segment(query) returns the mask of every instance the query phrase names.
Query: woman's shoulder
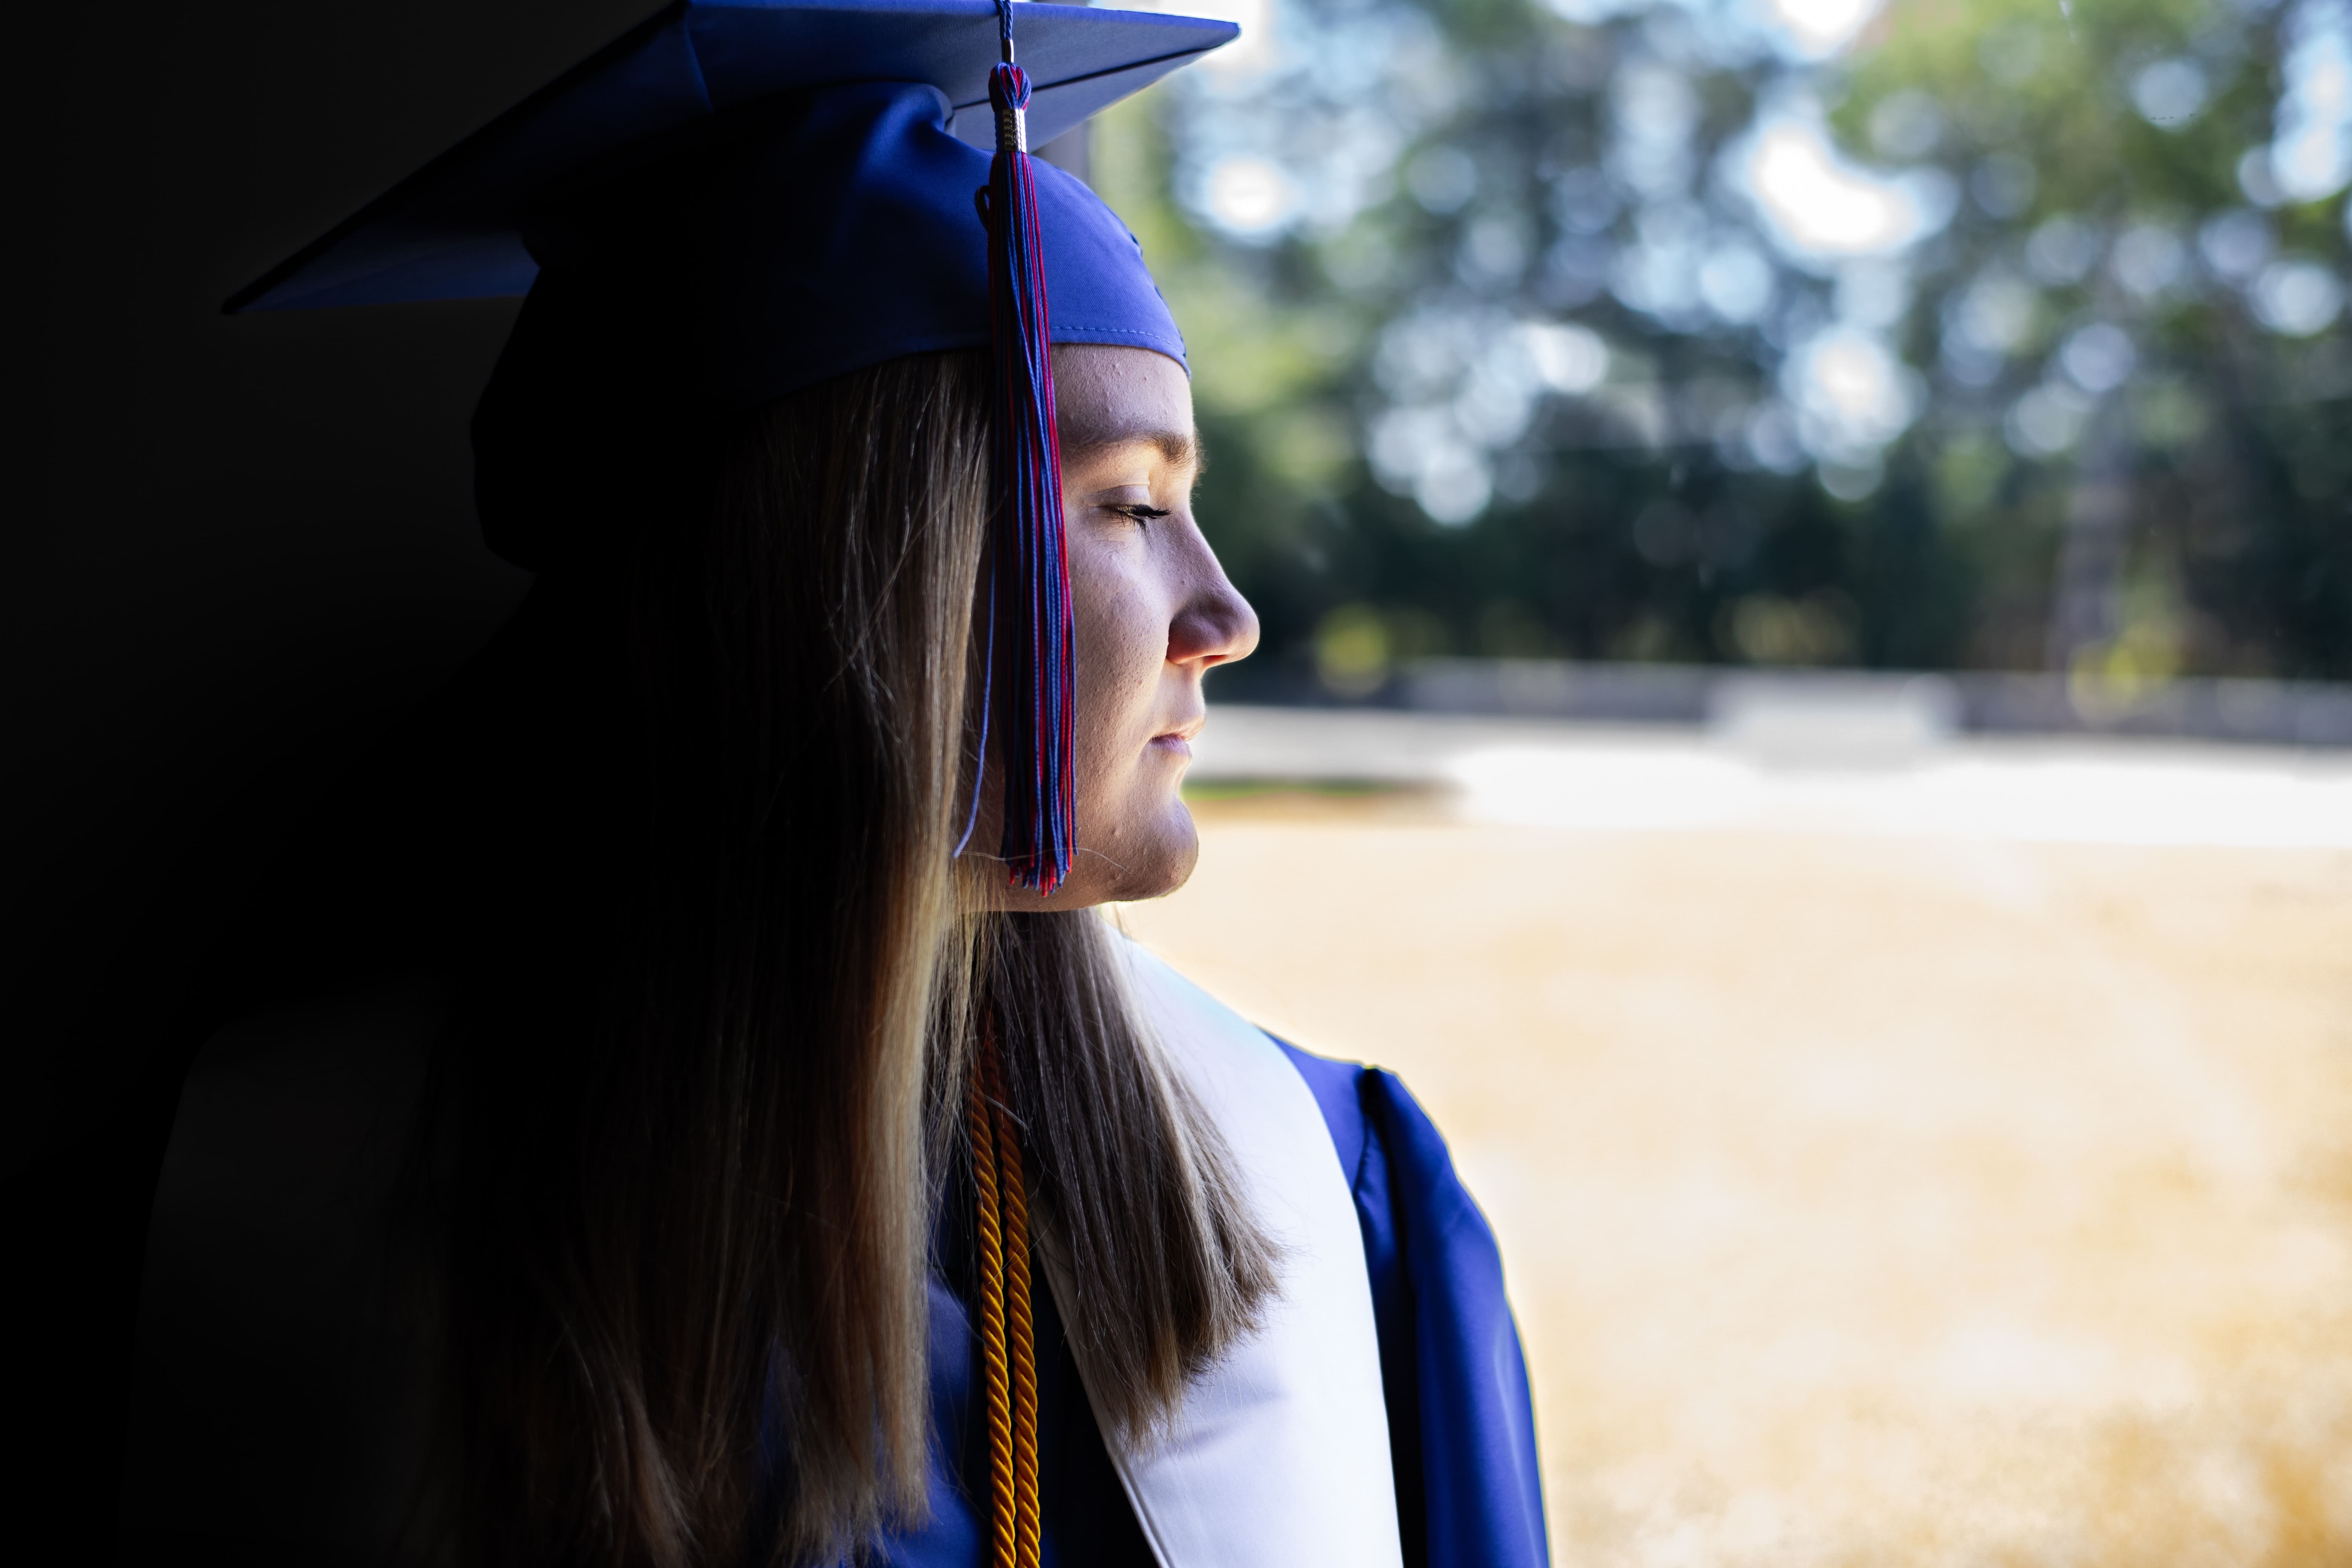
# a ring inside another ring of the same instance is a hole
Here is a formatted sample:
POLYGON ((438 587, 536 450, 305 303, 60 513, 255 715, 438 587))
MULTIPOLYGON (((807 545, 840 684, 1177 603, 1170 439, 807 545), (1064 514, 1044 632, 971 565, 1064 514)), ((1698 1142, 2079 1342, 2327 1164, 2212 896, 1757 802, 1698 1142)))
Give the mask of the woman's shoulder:
POLYGON ((1316 1096, 1276 1040, 1139 945, 1129 943, 1133 993, 1144 1022, 1231 1154, 1243 1197, 1280 1247, 1277 1288, 1255 1327, 1196 1379, 1162 1444, 1120 1459, 1145 1528, 1169 1563, 1396 1564, 1402 1561, 1377 1321, 1356 1208, 1316 1096))
POLYGON ((208 1243, 239 1237, 235 1251, 255 1252, 347 1239, 352 1226, 382 1215, 402 1164, 431 1054, 447 1018, 447 986, 434 974, 403 973, 355 982, 329 994, 257 1008, 223 1027, 198 1052, 183 1086, 152 1215, 151 1256, 205 1231, 208 1243))
POLYGON ((1256 1028, 1148 953, 1138 971, 1165 977, 1139 990, 1218 1023, 1219 1036, 1238 1050, 1243 1030, 1257 1037, 1260 1054, 1280 1060, 1301 1099, 1311 1100, 1337 1154, 1360 1240, 1375 1327, 1379 1372, 1396 1481, 1397 1515, 1409 1562, 1494 1563, 1500 1568, 1539 1568, 1549 1558, 1528 1383, 1494 1232, 1455 1170, 1450 1150, 1432 1118, 1395 1075, 1380 1068, 1319 1055, 1256 1028))
POLYGON ((404 974, 359 983, 329 995, 256 1010, 215 1035, 196 1058, 184 1085, 152 1210, 142 1292, 122 1510, 125 1544, 271 1556, 291 1551, 314 1562, 394 1558, 410 1513, 425 1415, 415 1394, 413 1321, 396 1240, 402 1178, 428 1062, 447 1017, 447 987, 430 975, 404 974))

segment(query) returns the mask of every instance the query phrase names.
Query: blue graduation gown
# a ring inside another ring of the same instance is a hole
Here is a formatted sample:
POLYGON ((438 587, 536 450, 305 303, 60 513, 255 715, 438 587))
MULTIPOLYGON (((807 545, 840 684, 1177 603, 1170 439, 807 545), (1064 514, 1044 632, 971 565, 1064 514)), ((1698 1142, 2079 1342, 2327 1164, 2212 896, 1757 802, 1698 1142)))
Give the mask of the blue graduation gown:
POLYGON ((1354 1196, 1370 1277, 1395 1475, 1400 1529, 1406 1568, 1544 1568, 1549 1562, 1528 1381, 1493 1232, 1454 1172, 1443 1137, 1398 1079, 1382 1069, 1317 1057, 1276 1037, 1318 1100, 1354 1196))
MULTIPOLYGON (((1544 1568, 1549 1562, 1528 1384, 1492 1231, 1455 1174, 1442 1136, 1400 1082, 1385 1071, 1314 1056, 1276 1039, 1316 1098, 1356 1203, 1375 1311, 1404 1562, 1408 1568, 1544 1568)), ((1044 1279, 1036 1281, 1044 1562, 1050 1568, 1150 1568, 1154 1561, 1098 1432, 1044 1279)), ((958 1286, 962 1240, 952 1225, 942 1227, 943 1272, 931 1284, 931 1384, 935 1441, 927 1527, 890 1536, 879 1555, 892 1568, 970 1568, 984 1560, 984 1510, 988 1473, 974 1330, 958 1286)))

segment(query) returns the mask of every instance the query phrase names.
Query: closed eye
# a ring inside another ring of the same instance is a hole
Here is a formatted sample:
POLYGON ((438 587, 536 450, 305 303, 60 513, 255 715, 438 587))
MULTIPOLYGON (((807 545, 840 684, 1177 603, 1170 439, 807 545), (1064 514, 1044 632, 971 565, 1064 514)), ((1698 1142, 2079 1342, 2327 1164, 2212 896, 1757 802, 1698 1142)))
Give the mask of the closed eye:
POLYGON ((1164 518, 1171 514, 1165 510, 1140 503, 1113 505, 1109 510, 1142 523, 1164 518))

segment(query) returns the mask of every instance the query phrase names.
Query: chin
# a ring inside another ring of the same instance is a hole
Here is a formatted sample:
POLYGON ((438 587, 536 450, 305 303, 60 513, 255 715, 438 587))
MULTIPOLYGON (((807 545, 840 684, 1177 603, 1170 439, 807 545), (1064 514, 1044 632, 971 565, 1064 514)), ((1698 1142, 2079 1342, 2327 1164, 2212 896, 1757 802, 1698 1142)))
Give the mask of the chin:
POLYGON ((1138 856, 1130 867, 1130 876, 1121 879, 1133 884, 1115 895, 1123 901, 1164 897, 1181 889, 1190 879, 1199 858, 1198 832, 1188 809, 1180 798, 1171 801, 1152 839, 1151 853, 1138 856))
POLYGON ((1132 816, 1126 829, 1109 836, 1107 847, 1097 855, 1082 851, 1072 879, 1050 902, 1063 908, 1155 899, 1175 892, 1189 879, 1199 855, 1196 826, 1181 799, 1172 796, 1132 816))

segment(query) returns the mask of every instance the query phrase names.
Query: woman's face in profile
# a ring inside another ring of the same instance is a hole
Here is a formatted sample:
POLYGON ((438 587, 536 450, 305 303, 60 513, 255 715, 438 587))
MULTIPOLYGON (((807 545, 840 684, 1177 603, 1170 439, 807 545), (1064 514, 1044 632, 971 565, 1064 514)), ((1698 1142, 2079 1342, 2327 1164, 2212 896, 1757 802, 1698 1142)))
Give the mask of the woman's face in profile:
POLYGON ((1076 854, 1068 879, 1049 901, 1007 888, 1005 907, 1068 908, 1166 894, 1187 879, 1197 854, 1197 835, 1179 793, 1194 737, 1206 720, 1202 679, 1210 668, 1247 656, 1258 640, 1257 618, 1224 574, 1193 519, 1190 496, 1201 465, 1188 377, 1177 363, 1150 350, 1068 344, 1053 350, 1076 642, 1076 854))

